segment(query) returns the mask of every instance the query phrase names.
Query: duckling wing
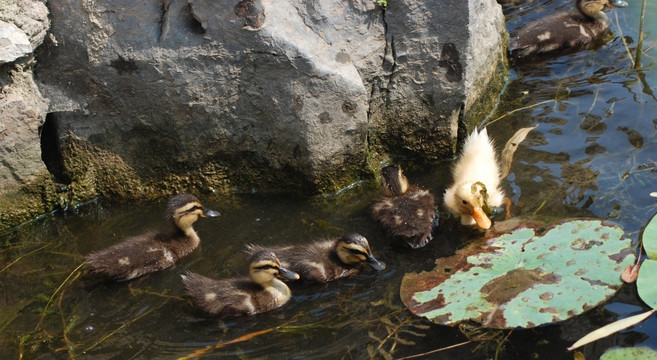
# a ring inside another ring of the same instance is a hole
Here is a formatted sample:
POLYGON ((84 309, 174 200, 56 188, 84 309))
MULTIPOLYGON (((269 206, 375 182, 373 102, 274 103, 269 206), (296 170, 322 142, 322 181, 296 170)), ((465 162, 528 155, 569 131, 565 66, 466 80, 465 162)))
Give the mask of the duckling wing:
POLYGON ((126 281, 143 275, 170 267, 178 260, 177 254, 169 249, 164 242, 156 240, 157 235, 153 233, 147 233, 140 236, 130 238, 122 242, 103 250, 89 254, 86 258, 86 261, 93 273, 100 275, 114 281, 126 281))
POLYGON ((430 240, 435 216, 434 207, 435 200, 432 194, 425 190, 417 190, 415 191, 409 191, 402 196, 391 198, 383 198, 373 206, 373 216, 391 236, 403 239, 412 247, 422 247, 430 240))

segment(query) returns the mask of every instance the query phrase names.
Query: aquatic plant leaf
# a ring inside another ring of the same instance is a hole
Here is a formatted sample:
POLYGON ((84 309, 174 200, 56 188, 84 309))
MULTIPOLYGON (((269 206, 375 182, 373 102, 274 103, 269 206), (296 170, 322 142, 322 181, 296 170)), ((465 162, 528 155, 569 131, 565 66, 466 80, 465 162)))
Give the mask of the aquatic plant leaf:
POLYGON ((642 235, 642 241, 643 247, 646 252, 647 256, 652 259, 657 260, 657 215, 654 215, 644 229, 642 235))
POLYGON ((622 319, 609 324, 595 330, 583 337, 568 348, 569 352, 582 346, 606 337, 617 332, 635 325, 643 321, 654 313, 656 309, 654 309, 647 312, 622 319))
POLYGON ((657 283, 654 277, 657 272, 657 260, 651 259, 645 259, 642 263, 639 271, 639 275, 637 279, 637 290, 640 297, 647 305, 653 308, 657 308, 657 283))
POLYGON ((634 253, 631 248, 631 240, 626 238, 622 229, 596 220, 575 220, 551 226, 543 235, 537 235, 533 228, 522 227, 486 240, 474 241, 451 257, 437 259, 435 268, 430 272, 408 273, 403 278, 400 291, 401 299, 411 312, 439 324, 454 325, 464 320, 473 320, 489 328, 531 327, 566 319, 579 314, 597 305, 613 295, 622 284, 620 274, 626 266, 634 263, 634 253))
POLYGON ((647 347, 629 347, 625 348, 615 348, 609 349, 602 354, 599 360, 619 360, 632 359, 653 360, 657 360, 657 351, 654 350, 647 347))

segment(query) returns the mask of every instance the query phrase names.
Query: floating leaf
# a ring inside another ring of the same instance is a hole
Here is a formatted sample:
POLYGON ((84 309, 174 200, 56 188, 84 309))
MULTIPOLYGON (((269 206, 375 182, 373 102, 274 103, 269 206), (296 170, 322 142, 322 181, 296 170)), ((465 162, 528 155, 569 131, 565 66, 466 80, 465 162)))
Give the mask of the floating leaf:
POLYGON ((485 244, 475 241, 452 256, 436 260, 436 268, 431 272, 407 273, 403 278, 400 292, 402 300, 411 312, 440 324, 454 325, 464 320, 472 319, 486 327, 495 328, 532 327, 547 323, 563 320, 579 314, 597 305, 613 295, 622 284, 619 275, 626 266, 634 263, 634 254, 631 248, 631 240, 624 238, 622 228, 605 224, 598 220, 576 220, 552 226, 542 235, 537 235, 533 228, 521 228, 488 240, 485 244))
POLYGON ((652 259, 657 260, 657 214, 651 218, 648 224, 644 229, 642 235, 642 241, 643 247, 646 252, 647 256, 652 259))
POLYGON ((639 275, 637 279, 637 290, 640 297, 647 305, 653 308, 657 308, 657 284, 654 277, 657 272, 657 260, 649 259, 645 259, 642 263, 640 268, 639 275))
POLYGON ((636 315, 622 319, 597 329, 583 337, 567 349, 570 351, 592 342, 606 337, 617 332, 635 325, 643 321, 654 313, 655 309, 638 315, 636 315))
POLYGON ((600 360, 619 360, 632 359, 653 360, 657 360, 657 351, 654 350, 647 347, 632 347, 628 348, 618 348, 608 349, 600 358, 600 360))

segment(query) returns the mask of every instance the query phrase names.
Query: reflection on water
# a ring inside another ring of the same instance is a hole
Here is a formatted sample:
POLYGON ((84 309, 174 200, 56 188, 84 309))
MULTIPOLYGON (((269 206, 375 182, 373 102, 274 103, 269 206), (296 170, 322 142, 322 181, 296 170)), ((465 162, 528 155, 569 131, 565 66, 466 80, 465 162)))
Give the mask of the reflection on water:
MULTIPOLYGON (((344 359, 386 358, 392 352, 396 358, 426 352, 465 341, 486 339, 473 332, 435 325, 407 313, 398 297, 399 284, 405 272, 431 269, 434 258, 450 255, 479 233, 460 226, 457 221, 444 215, 431 243, 422 249, 412 251, 388 240, 370 217, 369 208, 379 195, 379 188, 372 180, 333 197, 305 199, 260 195, 249 195, 221 198, 200 196, 204 204, 223 213, 219 219, 201 219, 196 227, 202 239, 201 247, 173 268, 123 284, 105 283, 74 270, 87 254, 162 223, 163 202, 132 205, 93 203, 65 213, 46 216, 0 236, 0 358, 105 358, 129 359, 176 358, 196 354, 210 357, 344 359), (184 295, 179 275, 188 269, 215 278, 244 275, 246 263, 245 244, 293 244, 339 235, 348 230, 367 236, 376 257, 388 264, 385 270, 378 273, 369 268, 353 278, 317 285, 292 284, 293 298, 285 307, 259 316, 224 323, 198 315, 184 295)), ((511 71, 507 89, 489 123, 489 133, 500 147, 518 128, 538 125, 516 152, 510 175, 503 184, 513 203, 513 215, 555 220, 576 216, 610 219, 622 225, 635 241, 641 228, 657 210, 657 201, 647 195, 657 189, 657 101, 650 86, 657 86, 654 49, 645 52, 642 74, 632 70, 630 57, 618 33, 622 31, 632 51, 632 39, 636 38, 638 4, 634 1, 627 9, 613 10, 611 30, 617 35, 598 49, 550 59, 538 64, 523 64, 511 71)), ((606 305, 558 325, 511 333, 500 354, 500 358, 573 358, 564 348, 592 329, 645 308, 632 286, 626 286, 606 305)), ((649 319, 645 326, 630 329, 583 349, 587 358, 597 358, 607 347, 643 344, 657 348, 657 334, 649 326, 655 319, 649 319)), ((431 190, 439 200, 449 180, 449 163, 433 165, 404 163, 408 178, 431 190)), ((435 359, 479 359, 494 356, 499 341, 509 333, 486 333, 494 341, 473 343, 431 355, 435 359)), ((529 1, 506 9, 509 31, 531 18, 564 7, 563 1, 529 1)), ((647 19, 657 14, 656 4, 649 4, 647 19)), ((646 43, 656 45, 654 35, 646 43)))

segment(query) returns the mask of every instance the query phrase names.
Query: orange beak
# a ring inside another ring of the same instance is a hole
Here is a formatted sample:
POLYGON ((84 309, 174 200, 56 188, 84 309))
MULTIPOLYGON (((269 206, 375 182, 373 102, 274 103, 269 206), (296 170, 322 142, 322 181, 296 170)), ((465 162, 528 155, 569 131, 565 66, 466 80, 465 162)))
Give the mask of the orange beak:
POLYGON ((491 220, 490 219, 485 213, 481 207, 474 207, 472 216, 475 221, 479 227, 486 230, 490 228, 492 224, 491 220))

